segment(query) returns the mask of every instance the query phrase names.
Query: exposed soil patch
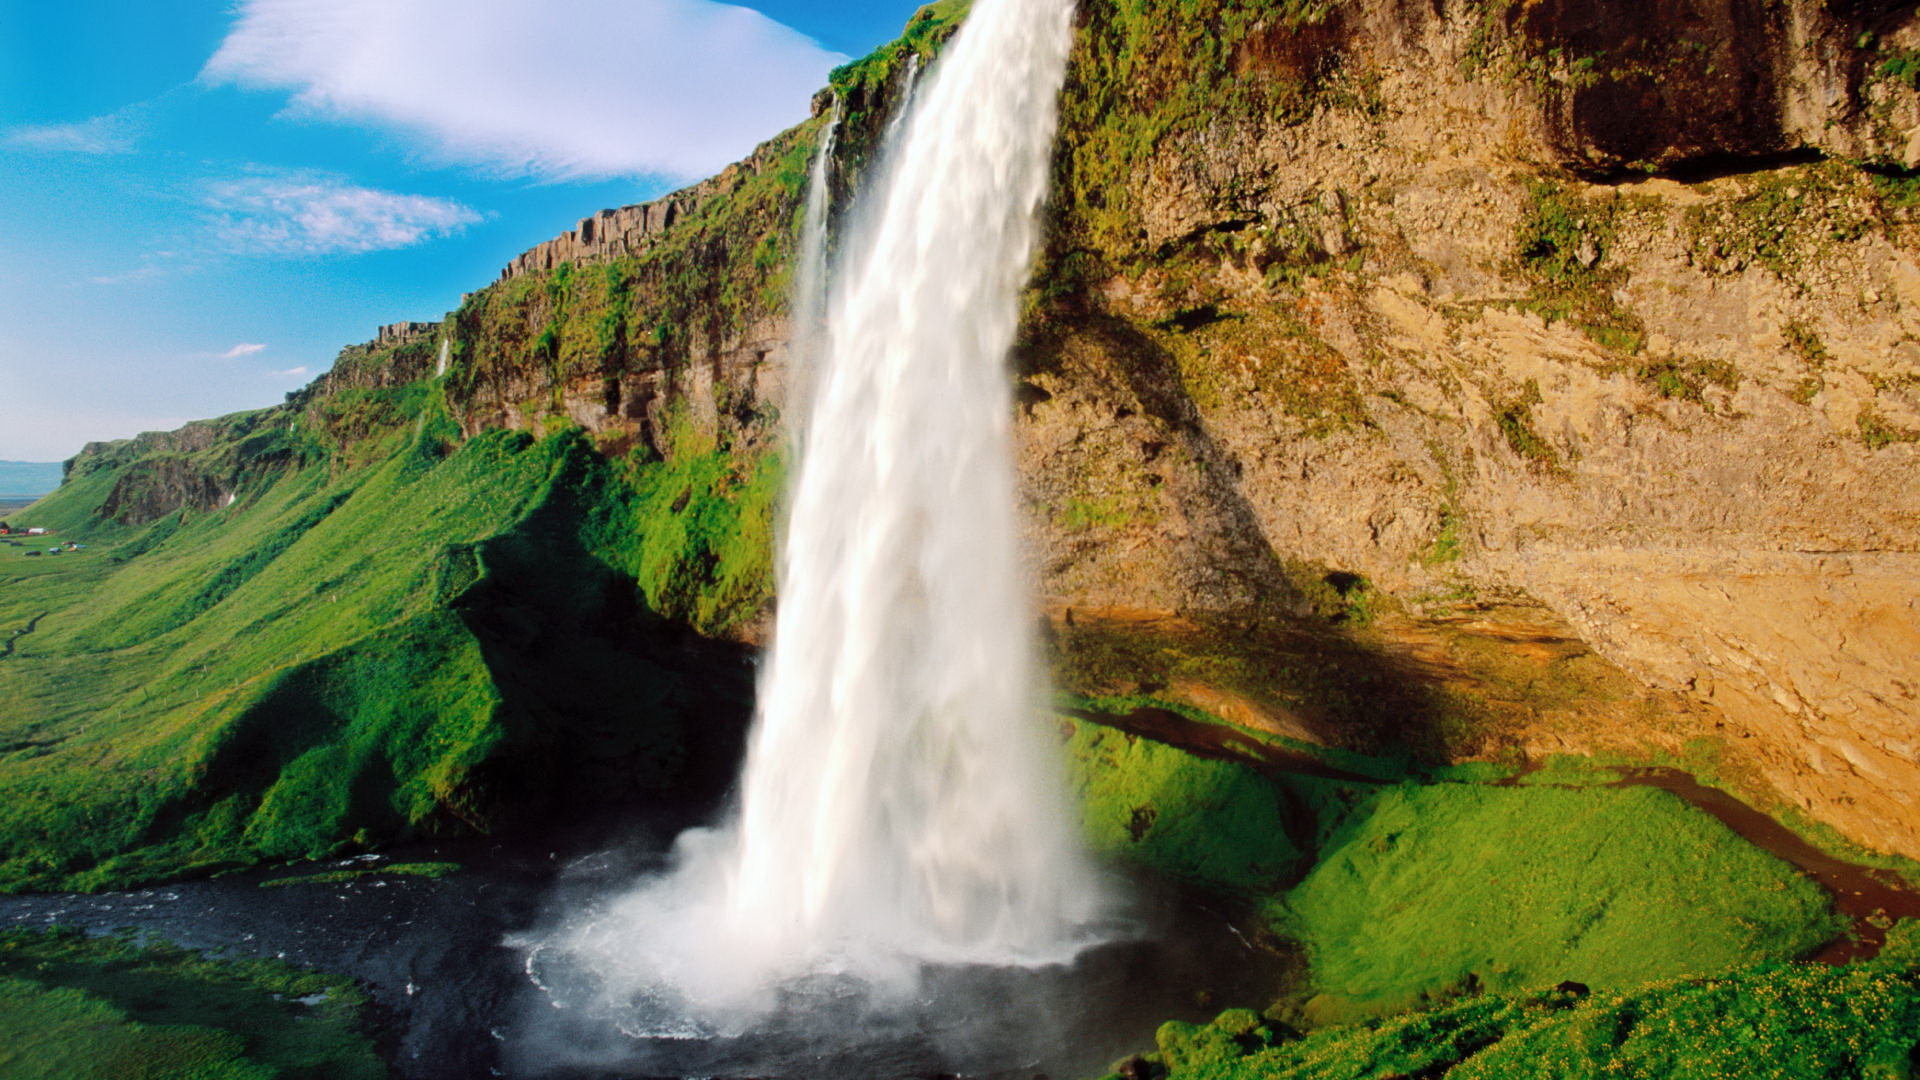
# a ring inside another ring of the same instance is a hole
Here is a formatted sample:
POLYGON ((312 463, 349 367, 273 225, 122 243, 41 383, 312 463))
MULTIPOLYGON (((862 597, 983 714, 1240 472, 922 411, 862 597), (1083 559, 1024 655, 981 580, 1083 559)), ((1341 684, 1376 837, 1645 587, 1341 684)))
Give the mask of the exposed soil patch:
POLYGON ((1363 783, 1379 783, 1379 779, 1333 767, 1315 755, 1266 743, 1227 726, 1203 723, 1170 710, 1147 707, 1121 716, 1082 710, 1061 710, 1065 715, 1166 744, 1199 757, 1247 764, 1267 773, 1305 774, 1329 779, 1363 783))

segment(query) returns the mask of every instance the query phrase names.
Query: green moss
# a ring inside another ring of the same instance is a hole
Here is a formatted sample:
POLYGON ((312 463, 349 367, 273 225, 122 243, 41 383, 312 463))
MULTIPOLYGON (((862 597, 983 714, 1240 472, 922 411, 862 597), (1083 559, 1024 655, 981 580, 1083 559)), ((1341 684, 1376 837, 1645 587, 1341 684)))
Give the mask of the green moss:
POLYGON ((1286 1034, 1265 1022, 1260 1015, 1248 1009, 1233 1009, 1222 1013, 1210 1023, 1200 1024, 1172 1021, 1162 1025, 1155 1034, 1159 1063, 1175 1075, 1233 1065, 1245 1056, 1279 1044, 1285 1040, 1286 1034))
POLYGON ((1585 198, 1568 187, 1548 180, 1530 183, 1528 207, 1517 229, 1514 244, 1519 267, 1533 281, 1524 307, 1550 322, 1567 321, 1607 351, 1629 355, 1638 354, 1645 342, 1644 321, 1617 301, 1615 293, 1625 278, 1625 272, 1606 261, 1619 232, 1624 201, 1618 197, 1585 198))
POLYGON ((1877 450, 1901 443, 1912 443, 1920 441, 1920 431, 1906 428, 1888 421, 1869 405, 1861 409, 1856 421, 1860 438, 1869 448, 1877 450))
POLYGON ((297 885, 328 885, 393 876, 438 879, 459 872, 461 864, 449 862, 397 862, 387 864, 268 879, 260 882, 261 887, 277 887, 297 885))
POLYGON ((1817 369, 1829 362, 1830 356, 1822 340, 1812 328, 1797 320, 1791 320, 1782 327, 1782 335, 1795 355, 1811 366, 1817 369))
POLYGON ((1521 990, 1573 980, 1598 988, 1624 988, 1649 979, 1720 973, 1764 957, 1789 959, 1839 934, 1820 889, 1785 864, 1749 846, 1708 815, 1657 789, 1509 788, 1443 784, 1389 788, 1361 794, 1346 817, 1326 829, 1317 864, 1272 912, 1279 924, 1306 943, 1318 995, 1305 1009, 1315 1020, 1397 1011, 1459 992, 1521 990))
POLYGON ((1283 574, 1301 602, 1321 618, 1335 624, 1353 628, 1366 627, 1373 622, 1383 601, 1381 595, 1364 575, 1348 571, 1332 570, 1323 563, 1289 560, 1282 565, 1283 574))
POLYGON ((275 962, 212 960, 158 943, 138 944, 127 938, 89 938, 70 932, 15 931, 0 934, 0 1078, 15 1080, 374 1080, 389 1075, 370 1043, 362 1013, 367 1000, 350 981, 306 972, 275 962))
POLYGON ((1203 759, 1092 723, 1062 721, 1070 734, 1066 746, 1070 784, 1080 803, 1086 837, 1093 850, 1142 864, 1170 877, 1221 890, 1248 893, 1276 888, 1294 873, 1301 855, 1287 835, 1287 810, 1280 790, 1247 765, 1203 759))
POLYGON ((1441 507, 1439 527, 1429 545, 1421 554, 1420 559, 1424 565, 1431 567, 1458 561, 1462 557, 1463 547, 1461 513, 1453 504, 1449 503, 1441 507))
POLYGON ((1738 389, 1740 376, 1733 364, 1725 361, 1668 356, 1649 360, 1638 366, 1637 375, 1656 393, 1663 397, 1702 403, 1707 386, 1716 386, 1730 393, 1738 389))
POLYGON ((1056 519, 1062 529, 1069 532, 1118 529, 1138 524, 1150 524, 1157 519, 1146 499, 1140 495, 1131 493, 1117 493, 1109 495, 1084 497, 1070 497, 1056 519))
POLYGON ((1445 1075, 1452 1080, 1561 1080, 1618 1076, 1703 1080, 1738 1077, 1760 1080, 1842 1080, 1908 1076, 1920 1042, 1920 977, 1909 964, 1874 964, 1841 968, 1812 965, 1766 965, 1715 978, 1665 981, 1621 993, 1545 993, 1486 997, 1373 1023, 1318 1031, 1293 1041, 1270 1028, 1262 1040, 1236 1038, 1217 1025, 1193 1033, 1173 1032, 1172 1053, 1158 1055, 1174 1080, 1383 1080, 1388 1077, 1445 1075))
POLYGON ((1709 269, 1737 270, 1755 263, 1788 281, 1798 281, 1801 269, 1816 263, 1837 244, 1849 243, 1883 227, 1865 207, 1871 206, 1871 186, 1856 167, 1839 162, 1772 170, 1738 182, 1730 195, 1688 209, 1686 220, 1696 262, 1709 269))
POLYGON ((1878 67, 1877 72, 1881 77, 1897 81, 1914 90, 1920 90, 1920 49, 1908 49, 1896 52, 1884 59, 1878 67))
POLYGON ((1522 458, 1552 474, 1558 475, 1564 472, 1559 454, 1539 432, 1533 422, 1532 407, 1542 401, 1537 382, 1529 380, 1519 396, 1498 404, 1494 416, 1495 422, 1508 446, 1522 458))

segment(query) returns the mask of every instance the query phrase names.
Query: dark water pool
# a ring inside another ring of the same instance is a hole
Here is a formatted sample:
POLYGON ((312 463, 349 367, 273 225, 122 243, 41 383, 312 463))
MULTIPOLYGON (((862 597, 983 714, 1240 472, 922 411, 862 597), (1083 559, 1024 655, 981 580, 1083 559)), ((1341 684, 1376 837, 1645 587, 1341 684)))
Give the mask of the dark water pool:
POLYGON ((615 1018, 560 1007, 526 975, 524 956, 505 939, 550 921, 553 907, 597 888, 620 889, 659 864, 659 840, 643 837, 564 852, 466 844, 427 846, 323 867, 370 871, 346 883, 262 886, 290 871, 263 871, 123 893, 0 897, 0 926, 69 925, 100 932, 137 927, 192 949, 269 957, 355 977, 371 992, 397 1074, 415 1080, 460 1080, 488 1076, 593 1080, 642 1077, 944 1077, 1065 1078, 1095 1076, 1120 1057, 1151 1048, 1155 1025, 1170 1018, 1206 1019, 1224 1007, 1273 999, 1281 973, 1275 958, 1251 947, 1228 912, 1179 895, 1130 884, 1136 938, 1086 950, 1069 966, 1016 970, 976 968, 929 970, 913 1000, 876 1013, 853 988, 823 981, 794 994, 787 1010, 735 1038, 636 1039, 622 1033, 615 1018), (458 861, 465 870, 439 880, 378 872, 382 866, 421 860, 458 861))

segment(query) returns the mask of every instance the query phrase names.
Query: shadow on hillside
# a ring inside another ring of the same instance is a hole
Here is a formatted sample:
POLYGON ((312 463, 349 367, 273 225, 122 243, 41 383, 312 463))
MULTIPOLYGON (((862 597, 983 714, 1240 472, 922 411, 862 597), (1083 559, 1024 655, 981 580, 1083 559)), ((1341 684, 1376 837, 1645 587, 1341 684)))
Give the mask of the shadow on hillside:
POLYGON ((646 608, 635 581, 591 555, 580 540, 581 514, 569 495, 555 494, 516 528, 476 545, 479 578, 450 602, 480 643, 493 682, 503 699, 498 712, 509 739, 475 774, 474 784, 503 817, 488 826, 512 831, 590 818, 597 811, 640 806, 705 817, 715 813, 737 777, 753 706, 752 650, 743 645, 708 639, 646 608))

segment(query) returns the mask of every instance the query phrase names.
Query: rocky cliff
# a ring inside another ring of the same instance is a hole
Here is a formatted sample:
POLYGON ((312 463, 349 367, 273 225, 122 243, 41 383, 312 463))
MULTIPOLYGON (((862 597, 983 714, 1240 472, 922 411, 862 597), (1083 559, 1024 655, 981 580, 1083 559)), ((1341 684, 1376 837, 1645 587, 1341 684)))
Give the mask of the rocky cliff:
MULTIPOLYGON (((1029 298, 1019 435, 1034 543, 1069 685, 1155 690, 1330 743, 1406 739, 1449 758, 1618 749, 1712 756, 1751 797, 1784 799, 1863 844, 1920 855, 1920 698, 1909 660, 1920 643, 1920 225, 1920 24, 1908 4, 1799 0, 1240 3, 1088 0, 1067 95, 1047 250, 1029 298)), ((784 298, 805 163, 827 117, 818 115, 710 183, 648 207, 604 213, 520 259, 449 322, 451 397, 464 429, 582 424, 611 452, 658 443, 663 408, 679 408, 745 454, 766 446, 783 398, 784 298)), ((848 115, 837 194, 854 193, 912 53, 932 53, 958 12, 926 9, 900 45, 835 75, 848 115)))
MULTIPOLYGON (((1064 109, 1046 246, 1026 303, 1018 435, 1031 535, 1061 684, 1075 691, 1149 693, 1302 739, 1367 750, 1406 745, 1431 758, 1515 760, 1571 751, 1679 757, 1774 809, 1793 808, 1865 845, 1920 856, 1920 692, 1911 663, 1920 633, 1920 20, 1909 5, 1872 0, 1286 0, 1085 0, 1064 109)), ((257 453, 139 480, 134 460, 190 459, 207 448, 90 449, 74 467, 121 469, 106 513, 130 522, 221 500, 244 462, 337 455, 442 399, 458 439, 500 428, 584 434, 635 490, 650 538, 630 569, 649 607, 712 632, 754 639, 765 620, 766 539, 786 391, 787 300, 808 163, 832 113, 824 96, 812 118, 714 179, 650 205, 600 213, 515 261, 437 328, 393 327, 288 405, 289 436, 257 453)), ((918 13, 902 40, 833 75, 842 123, 833 176, 837 211, 854 202, 916 58, 931 60, 965 12, 951 0, 918 13)))
POLYGON ((1214 35, 1220 107, 1183 115, 1140 74, 1166 62, 1119 12, 1090 9, 1083 77, 1071 92, 1054 271, 1073 270, 1079 287, 1035 325, 1027 476, 1051 516, 1038 529, 1052 587, 1068 602, 1098 606, 1233 609, 1285 594, 1290 564, 1313 563, 1365 579, 1398 603, 1375 633, 1388 656, 1417 645, 1427 631, 1394 624, 1456 625, 1522 652, 1537 624, 1470 626, 1497 601, 1540 607, 1654 693, 1638 721, 1516 716, 1477 725, 1483 753, 1712 740, 1743 770, 1857 840, 1920 851, 1912 648, 1920 639, 1914 439, 1920 436, 1920 300, 1910 150, 1917 130, 1912 66, 1920 25, 1904 4, 1343 5, 1214 35), (1125 142, 1130 113, 1166 117, 1151 145, 1125 142), (1113 55, 1140 57, 1103 86, 1087 75, 1113 55), (1265 92, 1241 89, 1252 72, 1267 74, 1265 92))

